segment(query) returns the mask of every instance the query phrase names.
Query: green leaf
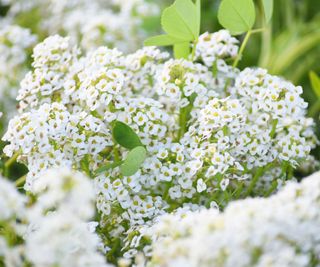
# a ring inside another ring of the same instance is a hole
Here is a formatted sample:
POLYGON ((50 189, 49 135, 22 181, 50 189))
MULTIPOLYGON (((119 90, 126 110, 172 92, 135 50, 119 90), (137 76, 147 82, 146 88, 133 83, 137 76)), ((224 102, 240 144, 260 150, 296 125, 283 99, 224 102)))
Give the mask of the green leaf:
POLYGON ((196 39, 197 30, 196 28, 197 24, 196 20, 197 16, 197 11, 195 6, 191 0, 177 0, 174 4, 164 10, 162 15, 161 22, 163 28, 166 33, 172 36, 174 36, 180 39, 190 41, 196 39))
POLYGON ((255 20, 256 15, 255 14, 255 8, 253 0, 223 0, 219 8, 218 14, 218 18, 221 25, 225 28, 229 30, 232 34, 237 35, 241 34, 248 31, 253 27, 255 20))
POLYGON ((141 165, 142 165, 146 158, 146 155, 147 153, 145 148, 141 146, 138 146, 129 152, 126 159, 124 161, 122 165, 120 165, 120 169, 121 173, 125 176, 130 176, 135 174, 139 169, 141 165))
POLYGON ((166 34, 162 35, 155 36, 147 39, 144 43, 147 46, 174 46, 174 53, 176 56, 176 58, 187 58, 190 53, 189 43, 198 39, 200 33, 201 11, 201 0, 196 0, 195 4, 192 0, 176 0, 173 4, 164 10, 161 17, 161 21, 162 27, 166 34))
POLYGON ((197 22, 196 26, 198 31, 197 33, 197 37, 199 37, 200 33, 201 23, 201 0, 196 0, 196 22, 197 20, 196 24, 197 22))
POLYGON ((312 87, 312 88, 314 92, 317 96, 319 99, 320 97, 320 78, 315 72, 311 71, 310 70, 309 75, 310 80, 312 87))
POLYGON ((271 138, 275 138, 274 137, 276 133, 278 123, 278 119, 274 119, 272 122, 272 129, 269 135, 271 138))
POLYGON ((270 19, 271 20, 273 13, 273 0, 262 0, 262 2, 266 23, 269 23, 270 19))
POLYGON ((168 46, 173 45, 180 42, 184 42, 183 41, 177 38, 164 34, 165 35, 160 35, 152 37, 149 38, 144 41, 144 45, 147 46, 168 46))
POLYGON ((80 164, 81 170, 85 172, 89 177, 91 176, 90 165, 90 157, 88 154, 86 155, 80 160, 80 164))
POLYGON ((185 43, 175 44, 174 47, 174 55, 176 59, 182 58, 187 59, 190 53, 190 43, 188 42, 183 42, 185 43))
POLYGON ((129 126, 122 122, 118 121, 116 121, 113 128, 113 137, 118 144, 128 149, 132 149, 138 146, 142 146, 143 145, 139 137, 129 126))
POLYGON ((99 168, 95 171, 95 175, 97 175, 101 173, 109 170, 119 166, 124 163, 122 162, 124 161, 118 161, 120 162, 116 162, 108 164, 99 168))

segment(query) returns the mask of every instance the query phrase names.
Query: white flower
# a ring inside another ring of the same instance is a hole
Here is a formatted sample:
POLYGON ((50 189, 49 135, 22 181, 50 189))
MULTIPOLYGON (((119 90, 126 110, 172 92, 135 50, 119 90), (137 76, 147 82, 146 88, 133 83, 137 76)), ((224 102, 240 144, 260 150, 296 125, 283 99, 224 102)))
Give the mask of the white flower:
POLYGON ((217 209, 178 212, 161 216, 154 225, 144 232, 153 240, 152 245, 151 259, 146 266, 188 266, 192 267, 219 266, 280 266, 287 266, 306 267, 319 262, 320 244, 319 234, 320 228, 320 173, 317 173, 305 179, 301 184, 292 183, 283 188, 281 192, 267 199, 248 199, 234 202, 229 205, 223 213, 219 213, 217 209))
POLYGON ((18 218, 22 219, 25 214, 24 206, 26 202, 26 198, 20 194, 18 192, 14 186, 13 184, 1 177, 0 178, 0 221, 13 220, 17 218, 18 218))
POLYGON ((240 194, 237 189, 249 190, 251 195, 269 194, 284 184, 292 175, 292 170, 305 160, 318 142, 313 131, 313 120, 305 117, 306 105, 301 97, 302 89, 269 74, 264 69, 246 69, 241 72, 228 65, 222 58, 232 56, 233 50, 225 52, 224 40, 229 38, 227 32, 220 32, 214 41, 219 47, 214 62, 218 71, 212 71, 212 66, 205 66, 200 59, 197 63, 182 59, 170 59, 168 53, 163 53, 154 47, 147 47, 128 55, 106 47, 101 47, 91 51, 82 56, 69 38, 54 36, 47 39, 36 47, 32 71, 25 78, 20 91, 20 114, 12 119, 3 140, 9 142, 4 151, 9 156, 17 152, 21 153, 18 160, 27 165, 29 170, 25 186, 28 191, 41 193, 38 199, 39 211, 33 210, 40 217, 49 211, 56 212, 72 213, 83 221, 91 220, 93 211, 90 186, 77 177, 70 180, 75 188, 67 197, 62 189, 67 176, 58 174, 44 175, 49 168, 67 167, 87 173, 93 178, 99 228, 105 247, 113 247, 117 238, 123 246, 120 254, 133 257, 145 244, 139 236, 139 231, 153 222, 159 216, 169 211, 174 211, 191 204, 198 209, 218 203, 222 210, 233 195, 240 194), (128 156, 128 150, 118 144, 112 135, 115 120, 125 123, 136 133, 147 152, 147 157, 133 176, 124 176, 119 165, 128 156), (46 186, 53 189, 47 193, 41 190, 46 186), (100 173, 98 168, 113 165, 100 173), (61 177, 59 181, 52 176, 61 177), (52 183, 47 180, 50 175, 52 183))
POLYGON ((200 36, 196 48, 196 57, 201 58, 208 67, 212 66, 218 59, 222 59, 228 57, 233 58, 237 56, 238 52, 238 40, 230 35, 230 33, 226 30, 221 30, 211 34, 206 32, 200 36))
POLYGON ((105 263, 104 257, 97 251, 101 243, 99 236, 94 231, 96 226, 91 223, 91 227, 87 224, 94 214, 94 193, 93 186, 89 178, 80 173, 71 171, 67 169, 56 169, 45 173, 42 178, 36 181, 34 191, 37 196, 37 201, 30 209, 28 214, 32 229, 26 234, 25 241, 26 259, 31 262, 33 266, 51 266, 55 265, 63 267, 72 266, 110 266, 105 263))
POLYGON ((204 189, 205 191, 207 187, 204 181, 202 180, 204 179, 199 179, 197 182, 197 191, 200 193, 204 191, 204 189))

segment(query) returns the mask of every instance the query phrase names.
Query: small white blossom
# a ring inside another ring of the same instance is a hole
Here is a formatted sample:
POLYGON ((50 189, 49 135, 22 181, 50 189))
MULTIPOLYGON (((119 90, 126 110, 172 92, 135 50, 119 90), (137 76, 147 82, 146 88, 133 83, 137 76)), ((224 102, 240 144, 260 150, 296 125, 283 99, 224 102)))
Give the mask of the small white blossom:
POLYGON ((301 184, 292 183, 283 188, 281 192, 268 199, 248 199, 234 202, 229 205, 222 214, 216 209, 189 211, 161 216, 154 225, 145 232, 153 241, 152 246, 151 259, 146 266, 188 266, 192 267, 219 266, 280 266, 287 266, 306 267, 320 262, 320 240, 318 234, 320 230, 320 172, 306 178, 301 184))

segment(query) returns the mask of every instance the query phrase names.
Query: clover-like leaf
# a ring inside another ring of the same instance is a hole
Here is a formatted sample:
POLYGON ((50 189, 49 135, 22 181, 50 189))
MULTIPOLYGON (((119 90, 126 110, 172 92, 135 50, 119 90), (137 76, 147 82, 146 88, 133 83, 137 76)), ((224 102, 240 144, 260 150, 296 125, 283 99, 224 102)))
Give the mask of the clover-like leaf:
MULTIPOLYGON (((200 13, 200 0, 196 0, 196 3, 193 3, 192 0, 176 0, 173 4, 164 10, 161 17, 161 22, 163 30, 166 32, 166 35, 161 35, 149 38, 145 41, 145 45, 161 46, 165 46, 179 44, 180 48, 184 43, 183 47, 186 47, 185 43, 190 42, 195 40, 199 37, 200 31, 200 13)), ((185 54, 186 50, 185 48, 182 54, 185 54)), ((178 50, 182 52, 179 48, 178 50)))
POLYGON ((133 131, 131 127, 124 123, 119 121, 116 121, 113 128, 113 137, 117 143, 123 147, 128 149, 132 149, 138 146, 143 146, 141 141, 138 135, 133 131))
POLYGON ((223 0, 219 8, 218 14, 218 18, 221 25, 235 35, 241 34, 250 30, 251 30, 254 24, 256 15, 255 12, 255 8, 253 0, 223 0))
POLYGON ((120 165, 120 169, 121 173, 125 176, 130 176, 135 174, 139 169, 141 165, 142 165, 146 158, 146 155, 147 153, 145 148, 141 146, 138 146, 130 151, 127 156, 122 165, 120 165))
POLYGON ((185 42, 183 43, 175 44, 174 47, 174 55, 176 59, 183 58, 187 59, 190 53, 190 44, 189 42, 185 42))
POLYGON ((196 5, 190 0, 176 0, 173 5, 164 10, 161 20, 161 23, 165 32, 172 36, 175 36, 184 40, 188 40, 190 41, 196 39, 199 35, 198 20, 197 22, 198 17, 196 5))
POLYGON ((144 45, 149 46, 169 46, 173 45, 177 43, 183 42, 182 40, 165 34, 161 35, 155 36, 149 38, 144 41, 144 45))

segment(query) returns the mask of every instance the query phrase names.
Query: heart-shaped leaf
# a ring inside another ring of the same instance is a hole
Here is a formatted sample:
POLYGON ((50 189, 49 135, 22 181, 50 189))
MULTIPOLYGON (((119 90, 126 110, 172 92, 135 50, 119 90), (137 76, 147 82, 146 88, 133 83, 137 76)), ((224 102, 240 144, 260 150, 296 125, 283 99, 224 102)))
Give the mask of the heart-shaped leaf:
POLYGON ((185 42, 183 43, 175 44, 174 47, 174 55, 176 59, 183 58, 187 59, 190 53, 190 44, 189 42, 185 42))
POLYGON ((144 45, 149 46, 169 46, 173 45, 177 43, 183 42, 185 42, 180 39, 164 34, 165 35, 160 35, 152 37, 149 38, 144 41, 144 45))
MULTIPOLYGON (((196 3, 194 3, 190 0, 176 0, 173 4, 164 10, 161 17, 161 22, 163 30, 168 34, 162 35, 149 38, 145 41, 145 45, 160 46, 165 46, 179 44, 178 48, 182 46, 185 48, 186 47, 186 42, 191 42, 195 40, 199 37, 200 31, 200 14, 201 16, 200 7, 200 0, 196 0, 196 3)), ((183 54, 185 54, 186 48, 182 53, 182 49, 177 49, 183 54)))
POLYGON ((199 35, 200 30, 198 26, 198 13, 196 5, 190 0, 176 0, 173 5, 164 10, 163 15, 161 21, 163 28, 169 35, 178 37, 184 40, 188 40, 190 41, 196 39, 199 35))
POLYGON ((229 30, 232 34, 237 35, 241 34, 248 31, 253 27, 255 20, 256 15, 255 14, 255 8, 253 0, 223 0, 220 6, 218 13, 218 18, 221 25, 225 28, 229 30))

